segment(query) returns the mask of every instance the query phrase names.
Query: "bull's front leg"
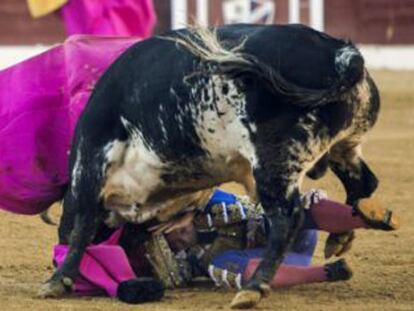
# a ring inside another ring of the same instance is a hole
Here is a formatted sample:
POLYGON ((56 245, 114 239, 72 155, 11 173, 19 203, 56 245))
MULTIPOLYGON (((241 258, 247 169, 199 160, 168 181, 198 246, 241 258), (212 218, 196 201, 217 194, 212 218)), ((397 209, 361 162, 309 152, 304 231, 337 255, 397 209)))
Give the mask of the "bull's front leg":
POLYGON ((62 266, 56 270, 52 277, 43 285, 39 292, 39 296, 44 298, 53 297, 59 297, 72 290, 73 284, 75 279, 79 273, 79 266, 86 247, 90 244, 95 236, 96 231, 100 217, 98 216, 96 204, 91 204, 91 200, 81 200, 82 204, 88 202, 86 205, 88 208, 82 210, 76 214, 73 228, 70 234, 69 245, 69 250, 62 266))
POLYGON ((282 261, 287 250, 293 242, 299 229, 302 224, 304 216, 298 188, 298 172, 290 170, 294 167, 287 165, 283 162, 284 164, 277 167, 271 167, 264 165, 254 170, 257 187, 258 196, 264 208, 270 224, 270 231, 268 237, 267 247, 262 260, 251 279, 244 288, 234 298, 231 304, 232 308, 249 308, 254 306, 260 301, 261 297, 267 294, 270 290, 269 283, 282 261))
POLYGON ((86 247, 91 243, 95 236, 98 224, 102 222, 102 214, 103 210, 101 206, 100 191, 101 180, 100 165, 93 166, 89 163, 97 163, 99 159, 92 154, 89 158, 84 152, 82 158, 78 156, 79 160, 72 170, 72 182, 64 201, 64 213, 62 217, 62 223, 59 229, 59 238, 60 242, 65 243, 69 242, 69 250, 61 267, 59 267, 48 281, 40 288, 39 296, 44 297, 57 297, 61 296, 72 289, 74 280, 79 275, 79 266, 86 247))
MULTIPOLYGON (((353 206, 362 198, 369 198, 378 187, 378 180, 361 156, 361 145, 351 141, 342 141, 331 148, 329 155, 329 165, 334 174, 339 178, 345 189, 346 193, 346 203, 353 206)), ((355 236, 353 231, 337 234, 329 234, 325 248, 325 257, 328 258, 334 255, 338 256, 344 253, 350 249, 355 236)))
POLYGON ((75 207, 76 206, 72 191, 67 190, 65 194, 64 199, 62 205, 62 213, 59 224, 58 230, 59 244, 63 244, 65 245, 69 244, 70 236, 74 226, 77 211, 75 207))

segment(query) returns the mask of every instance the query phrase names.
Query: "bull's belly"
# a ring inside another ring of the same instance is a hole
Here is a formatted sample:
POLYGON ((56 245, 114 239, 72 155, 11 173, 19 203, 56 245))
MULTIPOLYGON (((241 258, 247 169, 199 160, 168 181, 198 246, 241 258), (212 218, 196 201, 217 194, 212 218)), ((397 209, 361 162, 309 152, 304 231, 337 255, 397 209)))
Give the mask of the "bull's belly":
POLYGON ((216 156, 209 156, 182 164, 162 161, 160 157, 146 146, 137 144, 126 144, 119 142, 113 142, 107 157, 107 167, 104 185, 101 192, 104 208, 111 212, 107 222, 109 226, 116 226, 124 222, 141 223, 154 218, 164 221, 180 211, 201 206, 207 202, 213 188, 222 183, 232 181, 238 182, 244 185, 248 194, 255 200, 255 184, 252 172, 252 166, 249 160, 239 153, 235 152, 228 154, 216 156))

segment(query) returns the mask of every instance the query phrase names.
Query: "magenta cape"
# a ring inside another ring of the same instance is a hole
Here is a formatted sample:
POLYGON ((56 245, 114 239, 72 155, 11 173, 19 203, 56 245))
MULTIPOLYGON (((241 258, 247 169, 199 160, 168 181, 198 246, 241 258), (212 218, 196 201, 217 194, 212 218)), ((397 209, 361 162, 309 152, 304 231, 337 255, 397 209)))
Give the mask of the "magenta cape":
MULTIPOLYGON (((124 250, 118 245, 119 239, 122 233, 122 229, 119 229, 113 233, 109 239, 97 245, 91 245, 87 247, 81 261, 79 269, 80 275, 75 279, 74 288, 76 294, 83 295, 94 295, 105 294, 111 297, 116 297, 118 286, 122 282, 137 278, 129 262, 129 260, 124 250)), ((58 267, 62 265, 67 254, 69 246, 65 245, 56 245, 54 248, 54 260, 58 267)))
POLYGON ((156 16, 152 0, 70 0, 60 11, 61 15, 63 19, 67 34, 71 35, 76 34, 111 35, 147 37, 151 35, 154 26, 156 22, 156 16))
POLYGON ((87 101, 96 82, 108 66, 128 47, 139 40, 138 38, 73 36, 65 42, 37 56, 0 72, 0 208, 16 213, 27 214, 36 214, 41 212, 63 196, 63 186, 68 183, 68 154, 72 137, 77 120, 87 101))

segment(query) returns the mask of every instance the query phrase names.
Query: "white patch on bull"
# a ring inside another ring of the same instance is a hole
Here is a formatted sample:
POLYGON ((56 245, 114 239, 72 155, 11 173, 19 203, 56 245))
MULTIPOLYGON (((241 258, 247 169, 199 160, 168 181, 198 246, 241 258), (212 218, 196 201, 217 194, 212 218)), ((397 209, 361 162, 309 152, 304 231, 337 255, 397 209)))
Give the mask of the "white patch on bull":
MULTIPOLYGON (((201 111, 198 111, 199 105, 191 105, 191 117, 197 122, 196 131, 202 143, 202 147, 210 154, 212 160, 225 166, 230 161, 236 157, 242 156, 250 161, 252 166, 257 165, 257 159, 255 149, 250 139, 248 130, 242 121, 242 117, 246 117, 246 113, 245 109, 246 101, 245 94, 239 91, 233 80, 230 80, 223 76, 211 75, 206 83, 201 79, 192 85, 191 93, 194 97, 198 91, 206 91, 208 96, 199 96, 201 101, 201 111), (225 86, 226 91, 222 90, 225 86)), ((172 38, 168 37, 163 38, 174 41, 204 61, 219 64, 223 64, 228 63, 237 64, 242 67, 251 64, 250 60, 246 59, 241 51, 243 48, 247 38, 242 38, 239 44, 229 49, 223 46, 219 40, 215 32, 202 28, 196 28, 191 33, 198 39, 194 40, 189 36, 181 36, 172 38)), ((254 124, 250 124, 254 132, 255 129, 254 124)))
POLYGON ((351 59, 355 57, 356 56, 360 56, 359 52, 355 47, 351 46, 345 46, 337 51, 335 57, 335 63, 337 71, 341 74, 345 72, 349 68, 351 59))
POLYGON ((78 193, 77 188, 78 183, 79 183, 82 172, 81 158, 81 154, 80 150, 81 140, 76 151, 76 158, 74 166, 72 170, 71 183, 71 190, 74 197, 76 198, 78 193))
POLYGON ((159 126, 160 126, 164 141, 167 141, 168 140, 168 136, 166 128, 164 124, 164 122, 162 118, 160 117, 158 117, 158 122, 159 126))
POLYGON ((245 95, 239 90, 234 81, 222 76, 212 75, 208 80, 205 86, 199 90, 203 96, 200 96, 201 102, 198 107, 202 108, 193 111, 193 119, 196 124, 196 130, 197 134, 200 138, 202 147, 209 155, 211 166, 208 170, 213 174, 222 174, 227 175, 237 172, 229 172, 229 164, 236 159, 241 157, 249 161, 252 168, 257 165, 257 158, 255 148, 250 138, 248 126, 252 126, 253 122, 247 125, 242 121, 247 119, 246 109, 245 111, 246 101, 245 95))
POLYGON ((252 133, 256 133, 257 131, 257 127, 255 123, 251 122, 249 124, 250 130, 252 133))
POLYGON ((123 154, 125 150, 125 142, 116 139, 116 140, 109 142, 105 145, 103 149, 104 157, 104 161, 102 169, 102 176, 105 176, 106 171, 109 165, 113 164, 112 163, 121 161, 123 154))
POLYGON ((142 207, 135 205, 137 204, 132 204, 129 208, 125 208, 117 211, 122 218, 131 223, 142 223, 155 217, 158 212, 158 209, 154 208, 142 210, 142 207))
MULTIPOLYGON (((160 177, 164 164, 154 151, 151 148, 149 144, 144 141, 142 133, 126 119, 121 116, 121 120, 130 137, 127 144, 118 142, 112 144, 112 148, 107 150, 107 154, 111 156, 111 168, 107 173, 105 185, 102 192, 103 197, 106 195, 115 188, 118 195, 120 193, 131 200, 131 205, 129 211, 124 211, 125 217, 131 217, 135 210, 134 204, 144 204, 152 192, 163 183, 160 177)), ((122 214, 120 210, 116 212, 122 214)))

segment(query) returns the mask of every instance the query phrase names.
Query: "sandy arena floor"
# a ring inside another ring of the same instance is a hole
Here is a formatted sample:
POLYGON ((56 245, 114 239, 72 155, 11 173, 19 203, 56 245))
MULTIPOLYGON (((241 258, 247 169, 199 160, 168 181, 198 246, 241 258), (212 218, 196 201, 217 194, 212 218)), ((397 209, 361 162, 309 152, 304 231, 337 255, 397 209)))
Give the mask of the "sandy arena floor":
MULTIPOLYGON (((258 306, 260 310, 345 310, 349 311, 376 310, 414 310, 414 209, 413 205, 414 197, 414 72, 375 72, 374 75, 381 90, 383 106, 379 122, 365 146, 364 153, 369 163, 380 179, 381 183, 377 195, 401 216, 403 225, 399 231, 391 233, 368 231, 359 231, 353 248, 346 258, 354 269, 354 277, 350 282, 301 286, 275 292, 258 306)), ((233 294, 213 289, 196 289, 168 292, 165 299, 159 303, 134 306, 124 304, 108 298, 71 298, 56 300, 43 300, 35 297, 40 284, 50 276, 53 270, 51 263, 51 249, 56 240, 56 228, 44 224, 36 217, 19 216, 0 211, 0 310, 152 310, 216 310, 227 309, 233 294)), ((343 199, 343 191, 337 180, 331 174, 316 185, 327 189, 331 197, 343 199)), ((322 250, 326 236, 323 234, 314 261, 316 263, 323 263, 322 250)), ((58 209, 52 211, 57 220, 58 209)), ((231 188, 239 190, 235 185, 227 185, 231 188)))

